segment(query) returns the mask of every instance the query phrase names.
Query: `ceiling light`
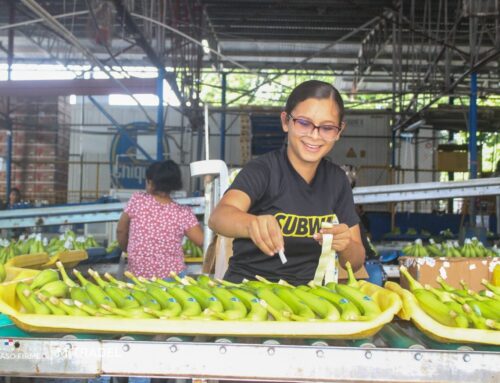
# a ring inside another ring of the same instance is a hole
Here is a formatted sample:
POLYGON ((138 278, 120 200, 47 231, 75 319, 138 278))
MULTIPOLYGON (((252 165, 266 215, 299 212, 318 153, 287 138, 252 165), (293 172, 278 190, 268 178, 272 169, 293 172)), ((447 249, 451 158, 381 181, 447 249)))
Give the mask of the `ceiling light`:
POLYGON ((202 43, 203 50, 205 54, 209 54, 210 52, 210 50, 208 40, 204 39, 203 39, 201 43, 202 43))

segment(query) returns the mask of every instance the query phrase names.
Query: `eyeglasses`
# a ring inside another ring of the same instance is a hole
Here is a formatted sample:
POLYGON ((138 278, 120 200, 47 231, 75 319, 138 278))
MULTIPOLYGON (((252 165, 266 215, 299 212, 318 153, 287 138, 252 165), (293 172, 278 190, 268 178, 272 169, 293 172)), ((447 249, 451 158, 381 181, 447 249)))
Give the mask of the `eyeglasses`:
POLYGON ((296 118, 289 114, 288 113, 288 117, 293 121, 295 129, 299 135, 304 136, 313 134, 314 129, 318 129, 319 136, 327 141, 333 141, 339 135, 343 128, 338 126, 332 125, 316 125, 309 120, 302 118, 296 118))

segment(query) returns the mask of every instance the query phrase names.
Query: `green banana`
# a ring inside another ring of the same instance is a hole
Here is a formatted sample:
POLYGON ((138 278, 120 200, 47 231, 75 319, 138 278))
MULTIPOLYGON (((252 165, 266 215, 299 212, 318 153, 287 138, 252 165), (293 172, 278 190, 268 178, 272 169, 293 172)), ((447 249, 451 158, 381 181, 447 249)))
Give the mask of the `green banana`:
MULTIPOLYGON (((334 305, 324 298, 316 295, 304 290, 299 289, 295 289, 291 291, 299 298, 317 314, 320 318, 328 320, 335 321, 340 319, 340 313, 334 305)), ((347 286, 353 289, 355 289, 351 287, 347 286)))
POLYGON ((84 278, 82 274, 77 270, 73 268, 73 273, 77 278, 80 282, 82 286, 88 294, 91 299, 95 304, 96 306, 100 306, 102 304, 106 304, 113 307, 117 307, 116 306, 115 302, 106 294, 102 288, 84 278))
POLYGON ((152 280, 153 283, 166 288, 169 289, 167 288, 178 286, 178 284, 174 282, 165 281, 165 280, 158 278, 153 277, 152 280))
POLYGON ((430 286, 430 285, 426 284, 425 289, 432 292, 440 301, 447 305, 450 309, 454 311, 458 314, 465 314, 464 310, 461 304, 457 302, 457 301, 453 299, 452 295, 453 294, 446 291, 437 289, 430 286))
POLYGON ((486 319, 491 319, 496 321, 500 321, 500 312, 499 305, 495 302, 494 306, 489 304, 489 302, 478 301, 473 299, 468 300, 466 299, 467 304, 471 307, 476 314, 486 319))
POLYGON ((202 288, 202 287, 195 285, 186 285, 183 289, 194 297, 198 302, 203 310, 208 309, 214 312, 219 312, 219 313, 224 311, 224 307, 221 301, 212 293, 208 290, 202 288))
POLYGON ((25 290, 31 291, 30 286, 23 282, 18 282, 15 287, 15 289, 16 295, 20 302, 22 306, 26 311, 28 313, 34 313, 34 308, 33 304, 29 301, 24 293, 25 290))
POLYGON ((89 316, 86 312, 77 307, 72 300, 68 299, 59 299, 55 297, 50 297, 49 299, 51 303, 66 312, 67 315, 74 316, 89 316))
POLYGON ((102 316, 102 315, 98 309, 94 307, 87 305, 77 300, 73 300, 73 303, 76 307, 85 312, 91 316, 102 316))
POLYGON ((57 267, 60 273, 62 280, 70 287, 74 287, 78 285, 72 280, 70 278, 67 274, 63 264, 59 261, 56 262, 56 267, 57 267))
MULTIPOLYGON (((439 299, 434 293, 424 288, 420 283, 415 280, 403 265, 400 269, 401 274, 407 279, 410 289, 416 298, 422 310, 435 320, 444 325, 452 327, 456 327, 463 324, 463 315, 459 317, 458 321, 454 319, 458 318, 458 313, 453 310, 439 299)), ((456 291, 446 284, 440 277, 438 282, 444 284, 443 289, 448 292, 450 287, 452 291, 456 291)))
POLYGON ((75 301, 79 301, 89 306, 93 307, 97 307, 97 306, 92 300, 85 289, 79 286, 69 287, 69 294, 71 299, 75 301))
POLYGON ((182 317, 190 317, 197 316, 202 313, 201 307, 194 297, 179 286, 172 286, 166 291, 170 294, 181 304, 182 308, 180 315, 182 317))
POLYGON ((88 270, 88 274, 94 279, 97 284, 97 285, 103 289, 111 283, 112 282, 106 282, 100 277, 99 273, 90 268, 88 270))
POLYGON ((419 289, 424 289, 424 286, 413 278, 406 267, 401 265, 399 269, 401 274, 405 277, 408 283, 411 292, 412 291, 419 289))
POLYGON ((161 310, 162 308, 159 302, 152 296, 146 292, 146 289, 132 284, 128 284, 129 292, 130 294, 141 306, 150 308, 154 310, 161 310))
POLYGON ((145 308, 141 307, 134 308, 128 309, 121 309, 104 304, 102 304, 101 307, 109 312, 123 317, 135 319, 146 319, 155 318, 155 316, 151 314, 144 311, 145 308))
POLYGON ((361 319, 361 313, 355 304, 346 298, 335 292, 325 287, 321 286, 320 287, 312 288, 309 291, 314 294, 322 297, 326 299, 337 307, 341 312, 340 320, 353 321, 361 319))
POLYGON ((110 273, 106 272, 104 275, 105 278, 112 284, 119 287, 125 288, 127 287, 127 283, 116 279, 110 273))
POLYGON ((352 287, 347 285, 337 284, 335 288, 336 292, 349 300, 354 304, 355 304, 362 314, 369 319, 373 318, 377 316, 381 313, 381 310, 377 303, 371 297, 352 287))
POLYGON ((247 314, 247 310, 243 302, 228 290, 223 287, 214 286, 211 290, 214 296, 218 298, 221 302, 224 308, 224 313, 213 313, 213 315, 220 317, 225 320, 238 320, 244 318, 247 314))
POLYGON ((60 280, 56 280, 56 281, 49 282, 43 285, 39 290, 39 291, 43 291, 48 293, 49 295, 54 296, 61 298, 66 297, 67 293, 68 295, 69 288, 66 283, 60 280))
POLYGON ((420 307, 431 317, 440 323, 444 325, 452 327, 456 327, 457 323, 455 319, 457 315, 457 313, 449 308, 448 306, 443 303, 432 293, 424 289, 417 289, 412 292, 416 298, 418 302, 420 307))
POLYGON ((247 291, 240 288, 230 288, 230 292, 240 299, 245 305, 247 309, 248 313, 244 319, 250 321, 264 321, 268 319, 268 311, 259 303, 259 299, 253 294, 247 291))
POLYGON ((500 287, 498 286, 496 286, 489 282, 485 279, 482 279, 481 282, 486 288, 495 294, 500 296, 500 287))
POLYGON ((359 289, 360 285, 358 281, 356 279, 351 265, 349 261, 348 260, 345 264, 345 266, 348 276, 347 285, 351 286, 355 288, 359 289))
POLYGON ((479 292, 479 295, 489 298, 493 300, 500 301, 500 295, 498 295, 489 290, 483 290, 479 292))
POLYGON ((163 316, 167 315, 174 316, 178 316, 182 310, 182 306, 180 304, 172 295, 168 293, 160 287, 153 284, 149 284, 146 289, 146 292, 152 296, 160 305, 163 312, 163 316))
POLYGON ((268 288, 272 287, 268 284, 261 281, 249 280, 243 280, 243 282, 241 286, 239 287, 243 287, 248 288, 252 290, 256 290, 262 288, 268 288))
POLYGON ((56 270, 50 269, 45 269, 37 274, 33 280, 30 286, 34 290, 41 288, 41 287, 50 282, 57 281, 59 281, 59 274, 56 270))
POLYGON ((51 303, 49 297, 51 296, 46 293, 42 292, 37 292, 36 295, 49 309, 53 315, 66 315, 66 312, 59 307, 51 303))
POLYGON ((290 315, 284 315, 284 313, 288 313, 289 312, 284 312, 279 310, 272 306, 267 302, 263 299, 260 299, 259 302, 263 308, 264 308, 273 316, 276 321, 290 321, 290 315))
POLYGON ((0 262, 0 283, 4 282, 6 278, 6 270, 4 264, 4 262, 0 262))
POLYGON ((256 295, 259 299, 264 300, 267 304, 271 306, 271 309, 268 308, 268 310, 275 318, 277 320, 283 319, 282 316, 289 316, 293 314, 293 310, 280 298, 273 292, 271 288, 267 287, 260 287, 255 290, 256 295), (280 319, 276 318, 276 313, 280 319), (274 313, 271 311, 273 309, 274 313))
POLYGON ((122 308, 125 309, 130 308, 139 307, 139 302, 126 290, 114 285, 110 282, 105 282, 100 276, 97 272, 89 268, 88 272, 107 295, 111 298, 118 308, 122 308))
POLYGON ((464 312, 465 312, 466 317, 470 320, 475 328, 480 329, 488 329, 489 327, 485 324, 486 319, 476 314, 468 304, 464 304, 462 307, 464 312))
POLYGON ((125 289, 110 284, 104 288, 104 292, 111 298, 118 308, 126 309, 139 307, 140 304, 134 297, 130 292, 125 289))
POLYGON ((160 310, 156 310, 146 307, 143 308, 145 312, 154 316, 161 319, 169 319, 173 318, 178 317, 182 310, 180 305, 168 309, 168 308, 160 310))
POLYGON ((200 274, 196 279, 198 285, 203 288, 208 289, 215 285, 214 281, 212 281, 210 277, 206 276, 207 275, 200 274))
POLYGON ((133 274, 129 271, 125 271, 124 274, 125 277, 129 278, 132 282, 138 286, 143 287, 145 286, 143 282, 142 282, 133 274))
POLYGON ((495 330, 500 330, 500 323, 495 321, 491 319, 487 319, 485 322, 488 327, 495 330))
POLYGON ((290 288, 286 287, 275 287, 273 289, 274 293, 288 305, 293 311, 294 316, 299 316, 295 319, 299 319, 302 318, 302 320, 313 319, 316 317, 315 312, 295 294, 294 294, 290 288))
POLYGON ((34 310, 34 312, 32 313, 39 315, 48 315, 52 314, 52 312, 42 300, 37 297, 35 293, 34 293, 30 290, 27 289, 22 292, 32 305, 34 310))

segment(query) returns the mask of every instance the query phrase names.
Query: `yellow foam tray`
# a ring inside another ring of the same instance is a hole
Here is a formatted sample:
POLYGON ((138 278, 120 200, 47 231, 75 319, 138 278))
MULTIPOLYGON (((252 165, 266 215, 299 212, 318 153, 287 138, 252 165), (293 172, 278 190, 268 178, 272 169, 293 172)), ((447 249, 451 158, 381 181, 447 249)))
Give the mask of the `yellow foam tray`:
POLYGON ((500 331, 494 330, 484 330, 469 328, 459 328, 446 326, 436 321, 421 309, 414 295, 409 291, 402 288, 399 284, 392 282, 386 282, 385 288, 395 292, 400 296, 403 302, 403 307, 398 316, 406 320, 412 320, 416 327, 430 337, 440 342, 453 343, 477 343, 495 345, 500 345, 500 331))
MULTIPOLYGON (((399 296, 395 293, 369 283, 363 283, 362 290, 373 297, 379 304, 383 311, 378 317, 370 321, 328 322, 288 322, 266 321, 259 322, 243 321, 142 319, 62 316, 27 314, 20 311, 20 306, 15 294, 15 283, 0 284, 0 311, 9 316, 16 325, 22 329, 29 332, 88 333, 155 334, 190 335, 265 336, 295 338, 350 339, 357 339, 372 336, 386 324, 390 322, 402 306, 399 296)), ((14 269, 10 268, 7 277, 13 280, 17 280, 36 275, 37 270, 14 269)))

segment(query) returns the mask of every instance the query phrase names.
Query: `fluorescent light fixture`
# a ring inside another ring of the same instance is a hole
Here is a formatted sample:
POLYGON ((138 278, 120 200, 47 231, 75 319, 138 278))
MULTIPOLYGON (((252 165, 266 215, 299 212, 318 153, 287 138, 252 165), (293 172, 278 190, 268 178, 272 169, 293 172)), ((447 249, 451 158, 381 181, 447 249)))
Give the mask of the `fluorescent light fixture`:
POLYGON ((209 54, 210 52, 208 40, 204 39, 201 41, 203 49, 205 54, 209 54))

